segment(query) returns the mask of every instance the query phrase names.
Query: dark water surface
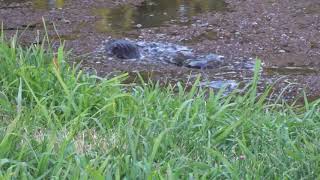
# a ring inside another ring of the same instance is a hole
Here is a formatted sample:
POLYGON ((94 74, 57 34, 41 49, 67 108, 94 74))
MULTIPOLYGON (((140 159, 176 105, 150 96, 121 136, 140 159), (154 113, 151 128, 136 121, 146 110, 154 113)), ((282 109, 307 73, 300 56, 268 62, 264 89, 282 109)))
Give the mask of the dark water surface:
POLYGON ((117 31, 130 30, 136 28, 143 28, 158 27, 163 26, 167 23, 182 24, 189 24, 192 17, 198 14, 207 12, 220 11, 227 11, 227 4, 222 0, 146 0, 138 6, 127 5, 123 5, 115 8, 100 8, 94 9, 95 14, 103 18, 98 22, 97 27, 102 31, 117 31))

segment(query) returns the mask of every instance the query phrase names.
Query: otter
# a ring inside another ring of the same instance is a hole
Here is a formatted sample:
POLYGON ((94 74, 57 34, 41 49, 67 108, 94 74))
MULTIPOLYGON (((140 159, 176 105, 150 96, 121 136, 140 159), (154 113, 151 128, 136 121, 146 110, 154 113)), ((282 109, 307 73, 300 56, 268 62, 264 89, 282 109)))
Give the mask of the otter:
POLYGON ((212 54, 212 53, 205 56, 196 56, 195 54, 186 52, 178 52, 167 62, 175 64, 178 66, 184 66, 189 68, 204 69, 209 69, 213 68, 221 63, 224 58, 224 56, 221 56, 216 54, 212 54))
POLYGON ((195 58, 191 53, 187 54, 189 53, 180 52, 175 53, 171 58, 168 58, 168 60, 165 60, 169 63, 176 64, 174 65, 181 66, 185 66, 188 61, 194 58, 195 58))
POLYGON ((127 40, 111 40, 107 42, 105 46, 105 49, 109 55, 114 56, 121 59, 137 59, 141 57, 140 50, 139 52, 139 47, 135 44, 134 43, 127 40))

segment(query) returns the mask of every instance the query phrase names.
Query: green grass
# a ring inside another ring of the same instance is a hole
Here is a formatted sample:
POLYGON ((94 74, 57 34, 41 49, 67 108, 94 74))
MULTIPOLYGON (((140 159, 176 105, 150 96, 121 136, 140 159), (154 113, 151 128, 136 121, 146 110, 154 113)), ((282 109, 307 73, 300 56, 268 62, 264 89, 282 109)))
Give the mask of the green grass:
POLYGON ((319 100, 312 103, 306 102, 304 107, 296 108, 283 103, 267 102, 264 95, 256 97, 257 72, 252 83, 244 95, 231 94, 226 97, 219 93, 208 92, 195 86, 187 91, 182 85, 159 87, 157 83, 131 87, 121 84, 126 75, 108 79, 86 74, 77 67, 69 67, 63 48, 60 47, 55 58, 52 51, 38 45, 23 49, 14 40, 6 41, 1 38, 0 43, 0 179, 216 179, 316 179, 320 173, 320 123, 319 100))

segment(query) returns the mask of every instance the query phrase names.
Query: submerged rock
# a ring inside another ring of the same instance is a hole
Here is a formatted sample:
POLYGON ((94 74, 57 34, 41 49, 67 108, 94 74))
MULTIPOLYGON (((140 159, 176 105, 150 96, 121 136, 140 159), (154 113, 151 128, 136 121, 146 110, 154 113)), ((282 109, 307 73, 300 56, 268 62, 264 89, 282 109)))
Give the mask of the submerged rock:
POLYGON ((213 68, 221 64, 224 58, 225 57, 220 55, 214 54, 209 54, 205 56, 201 56, 194 60, 190 61, 185 65, 188 67, 193 68, 204 69, 209 68, 213 68))
POLYGON ((236 88, 238 85, 238 83, 234 80, 214 80, 216 81, 212 81, 207 85, 210 87, 216 89, 227 88, 228 90, 232 90, 236 88))
POLYGON ((210 68, 214 68, 210 65, 209 64, 207 60, 201 60, 199 61, 193 61, 187 64, 187 67, 192 68, 203 69, 210 68))
POLYGON ((230 93, 238 87, 239 83, 237 81, 233 80, 229 80, 225 79, 226 80, 216 80, 209 82, 204 82, 199 85, 201 86, 208 87, 213 89, 215 90, 219 90, 223 88, 224 88, 224 93, 222 94, 226 95, 230 93))
POLYGON ((109 41, 105 43, 105 48, 108 54, 112 56, 114 56, 121 59, 137 59, 141 57, 140 50, 139 52, 139 47, 134 43, 130 41, 126 40, 109 40, 109 41))

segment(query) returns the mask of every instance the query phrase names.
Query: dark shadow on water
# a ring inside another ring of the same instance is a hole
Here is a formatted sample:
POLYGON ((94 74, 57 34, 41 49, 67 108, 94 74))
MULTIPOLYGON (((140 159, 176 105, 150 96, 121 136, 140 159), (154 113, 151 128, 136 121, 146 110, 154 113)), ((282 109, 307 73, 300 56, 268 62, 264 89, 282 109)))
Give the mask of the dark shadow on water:
POLYGON ((186 1, 176 0, 147 0, 138 6, 125 5, 114 8, 97 8, 93 10, 95 14, 101 17, 100 21, 96 25, 97 29, 101 32, 119 31, 124 31, 133 29, 138 28, 146 28, 163 26, 166 22, 174 21, 177 23, 182 23, 186 24, 190 23, 190 19, 194 16, 201 13, 211 12, 218 11, 224 11, 228 10, 227 5, 223 0, 190 0, 186 1))
POLYGON ((264 74, 269 75, 303 75, 318 74, 320 73, 318 69, 313 68, 309 67, 265 67, 264 70, 264 74))

